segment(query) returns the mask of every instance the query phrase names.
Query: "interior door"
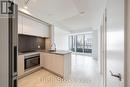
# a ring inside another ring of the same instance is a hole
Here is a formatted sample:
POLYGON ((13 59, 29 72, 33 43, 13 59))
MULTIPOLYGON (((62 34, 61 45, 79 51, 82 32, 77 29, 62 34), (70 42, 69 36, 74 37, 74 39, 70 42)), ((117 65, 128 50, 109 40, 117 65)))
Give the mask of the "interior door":
POLYGON ((106 54, 107 52, 106 59, 107 57, 106 61, 107 61, 106 63, 107 67, 106 65, 107 70, 106 75, 107 76, 106 79, 106 84, 107 82, 106 86, 109 87, 124 87, 124 0, 108 0, 107 5, 107 11, 106 15, 107 19, 106 23, 107 27, 106 26, 107 32, 107 45, 106 54))

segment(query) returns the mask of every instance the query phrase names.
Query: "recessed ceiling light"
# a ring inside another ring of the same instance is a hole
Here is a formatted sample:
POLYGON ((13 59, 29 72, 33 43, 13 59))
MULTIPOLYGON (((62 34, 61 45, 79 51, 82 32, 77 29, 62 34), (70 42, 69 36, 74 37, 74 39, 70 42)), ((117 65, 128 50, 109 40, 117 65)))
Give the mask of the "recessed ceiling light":
POLYGON ((28 9, 28 7, 26 6, 23 7, 26 9, 28 9))

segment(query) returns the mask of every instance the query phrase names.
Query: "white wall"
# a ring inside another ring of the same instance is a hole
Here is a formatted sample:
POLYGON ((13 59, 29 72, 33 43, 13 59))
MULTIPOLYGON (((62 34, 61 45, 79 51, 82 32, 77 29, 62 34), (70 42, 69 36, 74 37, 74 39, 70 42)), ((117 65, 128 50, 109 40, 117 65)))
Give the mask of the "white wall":
POLYGON ((54 27, 54 42, 56 45, 56 49, 59 50, 69 50, 69 47, 68 42, 69 44, 68 39, 68 35, 71 33, 68 31, 64 30, 57 27, 54 27))

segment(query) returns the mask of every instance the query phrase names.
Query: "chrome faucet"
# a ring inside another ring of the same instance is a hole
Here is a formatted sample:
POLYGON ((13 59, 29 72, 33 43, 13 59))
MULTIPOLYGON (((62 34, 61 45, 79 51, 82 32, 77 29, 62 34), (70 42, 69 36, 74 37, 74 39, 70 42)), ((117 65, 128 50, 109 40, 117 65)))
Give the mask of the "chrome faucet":
POLYGON ((54 45, 54 50, 56 50, 56 44, 53 42, 51 46, 51 49, 54 45))
POLYGON ((56 44, 54 43, 53 42, 55 49, 56 51, 56 44))

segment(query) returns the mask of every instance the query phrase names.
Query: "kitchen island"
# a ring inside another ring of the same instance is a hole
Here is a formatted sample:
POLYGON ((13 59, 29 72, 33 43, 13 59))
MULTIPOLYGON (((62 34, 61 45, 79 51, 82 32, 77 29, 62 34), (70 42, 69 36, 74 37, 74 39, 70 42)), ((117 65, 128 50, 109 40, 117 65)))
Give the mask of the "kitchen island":
POLYGON ((71 52, 66 51, 62 51, 48 52, 43 51, 43 52, 40 53, 40 58, 41 56, 40 61, 41 63, 40 64, 43 68, 61 77, 65 79, 68 78, 69 78, 69 77, 71 73, 71 52))

